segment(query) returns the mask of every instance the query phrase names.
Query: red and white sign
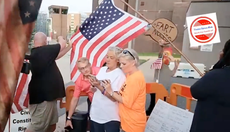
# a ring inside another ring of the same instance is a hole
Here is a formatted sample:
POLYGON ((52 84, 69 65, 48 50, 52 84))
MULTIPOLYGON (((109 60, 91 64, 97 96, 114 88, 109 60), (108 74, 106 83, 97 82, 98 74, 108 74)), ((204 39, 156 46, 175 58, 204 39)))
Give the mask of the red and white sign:
POLYGON ((195 16, 188 17, 186 18, 188 30, 190 42, 190 47, 195 47, 210 44, 220 43, 220 40, 218 26, 217 20, 216 13, 209 13, 211 14, 206 14, 195 16))

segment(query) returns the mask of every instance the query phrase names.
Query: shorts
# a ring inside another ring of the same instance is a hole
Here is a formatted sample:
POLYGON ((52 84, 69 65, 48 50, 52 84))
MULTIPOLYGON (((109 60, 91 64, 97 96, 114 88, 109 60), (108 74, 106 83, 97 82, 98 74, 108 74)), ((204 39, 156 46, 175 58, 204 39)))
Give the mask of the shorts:
POLYGON ((45 101, 39 104, 33 104, 29 106, 29 109, 31 118, 31 122, 28 128, 30 131, 39 132, 45 132, 49 126, 54 125, 58 122, 58 113, 57 106, 57 102, 56 100, 54 101, 45 101))

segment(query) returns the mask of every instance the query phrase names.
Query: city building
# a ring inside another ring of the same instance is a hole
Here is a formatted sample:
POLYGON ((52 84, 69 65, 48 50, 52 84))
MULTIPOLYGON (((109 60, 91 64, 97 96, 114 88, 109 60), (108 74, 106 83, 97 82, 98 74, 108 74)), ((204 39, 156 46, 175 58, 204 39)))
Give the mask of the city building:
POLYGON ((66 6, 62 6, 52 5, 48 7, 49 13, 49 18, 52 20, 48 20, 52 23, 50 24, 52 27, 51 38, 53 39, 57 39, 58 36, 62 36, 66 38, 67 36, 67 21, 68 7, 66 6))
POLYGON ((81 14, 79 13, 71 13, 67 15, 67 25, 68 33, 73 33, 76 29, 81 23, 81 14))
POLYGON ((68 34, 67 32, 68 36, 67 34, 68 37, 66 38, 70 38, 73 34, 74 33, 75 33, 77 29, 85 20, 90 14, 91 13, 69 13, 67 16, 67 26, 68 34))

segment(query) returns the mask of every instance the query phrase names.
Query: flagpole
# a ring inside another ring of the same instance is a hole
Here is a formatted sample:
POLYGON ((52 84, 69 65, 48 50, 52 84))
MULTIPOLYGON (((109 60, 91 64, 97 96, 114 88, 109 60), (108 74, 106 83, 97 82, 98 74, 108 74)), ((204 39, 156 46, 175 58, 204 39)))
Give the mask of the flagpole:
MULTIPOLYGON (((178 51, 180 55, 181 54, 190 65, 201 75, 199 76, 203 76, 203 73, 189 60, 187 56, 182 53, 183 52, 179 50, 166 36, 160 32, 159 31, 159 30, 153 27, 153 25, 151 25, 155 30, 159 32, 163 37, 165 37, 165 38, 170 44, 175 50, 176 48, 177 53, 178 51)), ((147 24, 151 24, 151 22, 145 17, 140 13, 137 11, 131 6, 126 2, 124 0, 120 0, 132 10, 145 20, 147 22, 149 23, 147 24)))

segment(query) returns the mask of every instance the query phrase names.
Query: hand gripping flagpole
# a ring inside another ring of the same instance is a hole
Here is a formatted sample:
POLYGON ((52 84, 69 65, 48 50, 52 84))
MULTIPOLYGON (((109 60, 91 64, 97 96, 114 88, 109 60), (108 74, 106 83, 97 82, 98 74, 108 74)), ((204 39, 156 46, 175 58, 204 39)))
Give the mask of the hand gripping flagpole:
POLYGON ((178 54, 181 54, 190 65, 201 75, 199 76, 203 76, 204 74, 190 61, 186 55, 182 53, 183 52, 179 50, 167 37, 152 25, 151 24, 151 22, 145 17, 140 13, 133 8, 133 7, 123 0, 120 1, 122 2, 126 5, 132 10, 135 12, 147 22, 149 23, 147 24, 149 24, 164 37, 165 37, 165 38, 176 51, 180 53, 178 54))

